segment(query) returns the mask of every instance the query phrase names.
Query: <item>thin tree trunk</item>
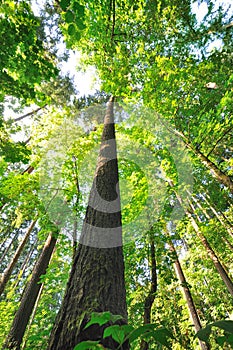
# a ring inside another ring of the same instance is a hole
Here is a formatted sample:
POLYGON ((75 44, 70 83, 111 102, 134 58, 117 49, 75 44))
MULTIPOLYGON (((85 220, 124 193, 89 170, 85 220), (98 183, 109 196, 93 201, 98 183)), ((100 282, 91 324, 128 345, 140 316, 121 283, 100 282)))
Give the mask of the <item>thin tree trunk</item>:
MULTIPOLYGON (((202 233, 197 224, 191 212, 187 210, 185 210, 186 214, 189 218, 192 225, 197 235, 201 241, 208 255, 212 261, 215 267, 231 295, 233 296, 233 285, 232 281, 221 263, 218 258, 208 241, 202 233)), ((181 198, 175 190, 176 197, 182 206, 182 200, 181 198)), ((172 188, 174 186, 171 180, 169 183, 172 188)))
MULTIPOLYGON (((202 327, 196 308, 189 288, 178 257, 177 253, 173 244, 171 240, 168 242, 169 248, 169 249, 174 255, 174 267, 176 275, 180 283, 185 299, 187 303, 190 318, 194 326, 196 332, 198 332, 202 327)), ((209 345, 206 344, 198 340, 200 346, 202 350, 208 350, 210 349, 209 345)), ((169 235, 168 232, 167 235, 169 235)))
POLYGON ((222 237, 223 240, 231 250, 233 253, 233 245, 232 244, 226 237, 222 237))
POLYGON ((231 280, 223 266, 220 262, 217 256, 211 247, 209 243, 205 237, 201 232, 196 222, 191 213, 187 213, 187 214, 190 219, 192 225, 195 231, 202 243, 206 250, 208 255, 213 262, 214 265, 219 273, 229 292, 233 297, 233 284, 231 280))
MULTIPOLYGON (((144 312, 143 321, 144 325, 146 324, 150 324, 151 322, 151 312, 152 306, 154 302, 157 290, 157 277, 156 264, 155 249, 155 245, 154 240, 152 236, 154 232, 150 232, 150 250, 151 270, 151 286, 148 294, 145 299, 144 306, 144 312)), ((147 350, 149 349, 149 345, 147 341, 141 340, 140 350, 147 350)))
POLYGON ((15 283, 13 287, 15 289, 16 289, 23 274, 32 255, 34 251, 38 240, 36 239, 35 241, 28 252, 28 253, 24 261, 21 266, 19 271, 15 279, 15 283))
MULTIPOLYGON (((126 323, 127 318, 125 285, 124 280, 124 265, 122 243, 122 235, 120 201, 119 194, 117 157, 113 113, 113 99, 110 99, 105 118, 100 151, 98 159, 96 172, 83 225, 80 244, 77 249, 64 299, 51 334, 48 350, 73 350, 75 345, 85 340, 100 341, 102 345, 110 349, 116 349, 116 343, 111 337, 103 339, 103 331, 107 325, 100 326, 96 324, 84 329, 92 312, 100 312, 109 311, 113 314, 118 314, 124 318, 117 323, 126 323)), ((127 349, 129 344, 124 344, 122 349, 127 349)))
POLYGON ((3 349, 12 350, 19 350, 25 331, 40 291, 41 285, 40 277, 45 274, 55 246, 57 240, 56 233, 51 233, 48 237, 38 260, 33 270, 31 278, 26 287, 18 309, 16 313, 9 333, 6 342, 3 347, 3 349))
POLYGON ((12 260, 4 272, 1 278, 0 285, 0 295, 2 294, 14 268, 24 248, 25 244, 26 244, 31 233, 37 221, 37 219, 35 219, 31 224, 28 229, 21 243, 17 249, 12 260))
POLYGON ((187 147, 195 153, 197 157, 201 160, 204 165, 211 170, 211 172, 218 181, 219 182, 223 184, 229 189, 232 194, 233 192, 233 183, 230 177, 223 172, 206 156, 196 147, 193 146, 188 139, 182 132, 176 131, 175 132, 176 134, 182 137, 187 147))
POLYGON ((32 314, 30 318, 30 321, 27 327, 27 331, 25 335, 23 343, 22 342, 21 350, 24 350, 26 347, 28 335, 30 331, 31 326, 34 320, 35 316, 38 306, 43 290, 44 284, 42 284, 39 291, 35 304, 33 310, 32 314))
MULTIPOLYGON (((223 236, 221 236, 221 239, 226 243, 229 248, 233 251, 233 246, 227 238, 223 236)), ((213 213, 216 215, 218 219, 220 219, 220 221, 223 226, 231 236, 233 236, 231 232, 231 231, 227 230, 230 228, 226 227, 226 226, 224 222, 223 223, 221 219, 222 218, 218 218, 218 214, 217 212, 213 213)), ((207 212, 204 210, 203 209, 201 205, 197 202, 198 207, 200 208, 208 219, 211 219, 207 212)), ((195 209, 191 202, 191 201, 188 200, 190 204, 190 206, 193 212, 195 212, 195 209)), ((197 214, 197 218, 200 223, 201 221, 201 220, 197 214)))
MULTIPOLYGON (((1 257, 0 261, 0 265, 1 265, 5 257, 12 245, 14 241, 15 241, 19 234, 19 232, 15 233, 12 239, 11 240, 11 241, 4 251, 1 257)), ((8 236, 4 242, 4 243, 8 240, 8 236)))
POLYGON ((223 184, 229 189, 232 194, 233 192, 233 183, 230 177, 223 172, 208 158, 199 150, 195 148, 196 149, 193 149, 195 153, 201 160, 212 172, 218 181, 223 184))
POLYGON ((231 237, 233 238, 233 231, 232 226, 229 222, 227 226, 226 222, 222 219, 221 215, 224 217, 222 213, 220 216, 219 214, 207 199, 206 198, 206 202, 209 206, 212 211, 219 221, 223 226, 231 237))

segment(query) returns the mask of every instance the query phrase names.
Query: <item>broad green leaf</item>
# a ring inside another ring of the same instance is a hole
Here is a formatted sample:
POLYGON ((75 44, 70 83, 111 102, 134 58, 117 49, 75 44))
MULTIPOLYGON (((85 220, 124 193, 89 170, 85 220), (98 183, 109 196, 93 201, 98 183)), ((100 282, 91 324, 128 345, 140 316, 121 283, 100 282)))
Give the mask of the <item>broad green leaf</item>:
POLYGON ((81 6, 78 2, 75 2, 73 5, 73 9, 75 12, 79 17, 83 17, 85 12, 85 8, 82 4, 81 6))
POLYGON ((120 344, 122 344, 124 342, 125 336, 125 331, 120 327, 122 326, 116 325, 112 325, 114 326, 110 326, 105 329, 104 332, 103 338, 105 338, 111 336, 114 340, 120 344))
POLYGON ((78 20, 77 18, 75 22, 76 24, 80 30, 84 30, 86 27, 86 26, 82 20, 83 19, 78 18, 78 20))
POLYGON ((69 11, 66 12, 65 17, 65 21, 68 23, 72 23, 74 20, 74 16, 73 12, 69 10, 69 11))
POLYGON ((63 8, 61 9, 65 11, 70 5, 70 0, 61 0, 60 3, 60 7, 63 8))
POLYGON ((75 35, 76 31, 76 28, 74 24, 70 24, 68 28, 68 34, 71 36, 75 35))
POLYGON ((84 341, 75 346, 76 347, 72 350, 83 350, 96 349, 100 349, 99 342, 100 341, 84 341))
POLYGON ((233 321, 231 320, 224 320, 222 321, 218 321, 211 324, 211 326, 214 326, 224 330, 225 331, 229 333, 233 334, 233 321))
POLYGON ((91 314, 91 318, 89 322, 88 322, 84 328, 85 329, 94 324, 99 324, 100 326, 105 324, 110 321, 111 317, 111 313, 109 312, 105 312, 101 313, 93 313, 91 314))
POLYGON ((198 331, 195 336, 197 336, 200 340, 204 341, 208 341, 208 339, 211 333, 211 325, 209 325, 204 328, 198 331))

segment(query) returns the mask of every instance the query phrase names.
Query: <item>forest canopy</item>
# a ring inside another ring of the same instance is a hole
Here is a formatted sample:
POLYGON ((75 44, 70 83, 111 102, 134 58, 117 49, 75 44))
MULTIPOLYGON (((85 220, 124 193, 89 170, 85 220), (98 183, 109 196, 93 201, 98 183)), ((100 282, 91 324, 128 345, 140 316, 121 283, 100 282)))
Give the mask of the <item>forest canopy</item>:
POLYGON ((0 52, 0 250, 1 271, 0 290, 0 347, 5 350, 38 350, 125 349, 145 350, 152 349, 192 350, 232 349, 233 345, 233 157, 233 53, 233 6, 230 1, 206 0, 124 0, 59 0, 27 1, 1 0, 0 7, 1 47, 0 52), (87 96, 81 94, 73 77, 74 71, 87 71, 94 67, 100 86, 98 91, 87 96), (74 53, 79 58, 68 74, 62 69, 74 53))

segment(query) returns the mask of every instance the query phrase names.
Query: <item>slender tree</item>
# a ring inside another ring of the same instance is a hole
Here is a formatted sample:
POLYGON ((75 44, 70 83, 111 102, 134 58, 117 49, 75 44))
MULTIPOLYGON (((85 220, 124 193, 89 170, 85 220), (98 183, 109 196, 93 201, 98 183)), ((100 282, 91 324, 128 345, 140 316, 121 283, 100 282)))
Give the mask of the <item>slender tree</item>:
MULTIPOLYGON (((150 254, 151 284, 150 289, 146 297, 145 298, 144 305, 143 324, 147 324, 151 323, 151 310, 156 296, 157 286, 158 288, 157 281, 156 260, 155 242, 154 239, 153 234, 153 230, 152 228, 149 232, 149 238, 150 254)), ((149 343, 143 340, 142 339, 140 349, 143 350, 148 350, 149 348, 149 343)))
MULTIPOLYGON (((174 264, 173 262, 175 272, 177 277, 179 281, 186 301, 190 317, 191 320, 194 326, 196 332, 198 332, 202 327, 193 299, 189 286, 187 282, 181 265, 176 250, 168 232, 167 231, 167 236, 169 236, 169 241, 168 243, 170 252, 173 254, 174 264)), ((209 345, 207 345, 199 340, 199 344, 201 349, 204 350, 208 350, 210 349, 209 345)))
POLYGON ((19 306, 16 313, 9 333, 6 341, 3 347, 5 349, 19 350, 25 331, 37 299, 39 294, 42 282, 40 281, 40 277, 45 274, 55 246, 57 239, 57 232, 49 234, 49 235, 44 245, 43 249, 35 266, 32 273, 32 276, 26 287, 24 292, 19 306))
POLYGON ((24 248, 25 244, 26 244, 31 233, 37 221, 37 219, 35 219, 35 220, 31 222, 31 224, 28 229, 22 241, 18 247, 11 261, 8 266, 5 270, 1 278, 0 285, 0 295, 2 294, 7 283, 10 277, 14 267, 16 264, 24 248))

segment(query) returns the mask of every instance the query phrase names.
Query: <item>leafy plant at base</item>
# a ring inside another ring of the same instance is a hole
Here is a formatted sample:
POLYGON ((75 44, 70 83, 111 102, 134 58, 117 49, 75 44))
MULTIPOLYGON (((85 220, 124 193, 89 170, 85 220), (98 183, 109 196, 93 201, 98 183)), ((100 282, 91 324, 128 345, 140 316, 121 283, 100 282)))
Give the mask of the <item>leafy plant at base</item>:
MULTIPOLYGON (((114 324, 105 328, 103 334, 103 339, 110 337, 120 345, 116 349, 120 350, 125 342, 131 343, 140 338, 149 341, 152 339, 157 343, 164 346, 169 349, 170 347, 169 339, 174 338, 170 331, 163 327, 159 327, 158 324, 148 324, 138 327, 134 327, 130 325, 122 325, 114 324)), ((113 315, 109 312, 104 312, 102 313, 91 313, 91 319, 86 325, 85 329, 89 327, 94 324, 98 324, 101 326, 107 323, 114 323, 123 318, 119 315, 113 315)), ((104 347, 100 343, 101 340, 97 341, 84 341, 75 346, 74 350, 78 350, 99 349, 104 347)))

